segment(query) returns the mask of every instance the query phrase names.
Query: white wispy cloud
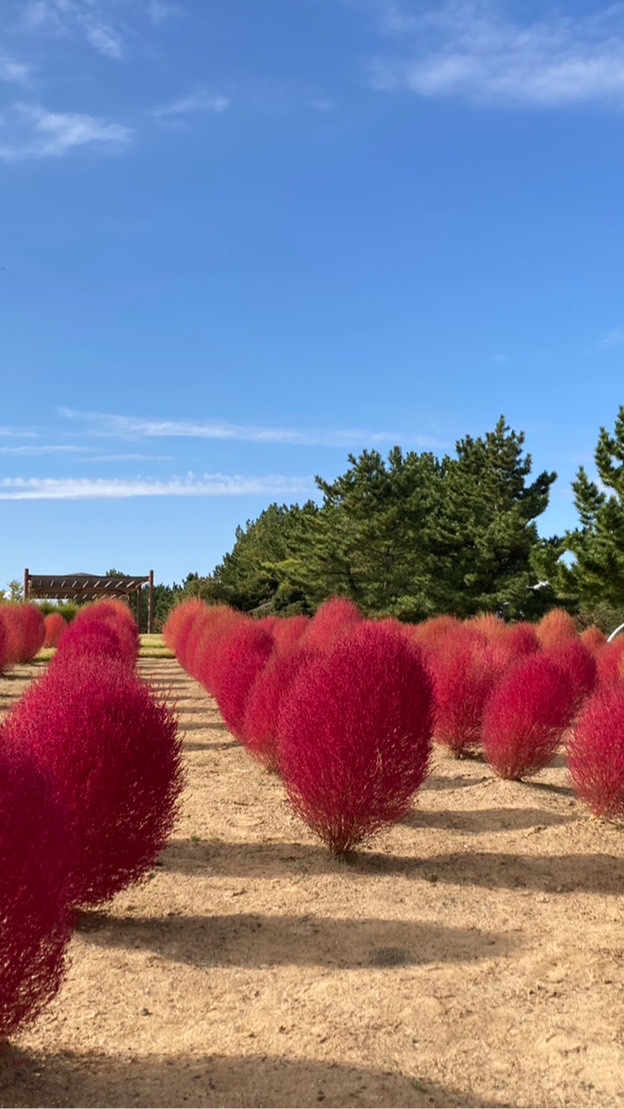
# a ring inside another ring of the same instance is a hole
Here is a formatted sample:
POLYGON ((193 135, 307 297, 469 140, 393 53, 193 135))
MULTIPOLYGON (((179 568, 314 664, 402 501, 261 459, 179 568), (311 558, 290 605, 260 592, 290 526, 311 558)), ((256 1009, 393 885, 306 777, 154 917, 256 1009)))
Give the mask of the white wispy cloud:
POLYGON ((145 10, 148 17, 153 24, 158 25, 170 17, 184 13, 184 9, 178 3, 171 3, 166 0, 148 0, 145 10))
POLYGON ((81 412, 68 408, 60 408, 60 415, 83 424, 83 428, 97 434, 132 440, 159 438, 190 438, 195 439, 345 448, 391 444, 415 445, 433 449, 445 445, 429 436, 396 431, 355 429, 261 427, 214 420, 163 420, 90 412, 81 412))
POLYGON ((617 328, 612 330, 604 336, 600 342, 600 346, 604 348, 612 348, 624 346, 624 328, 617 328))
POLYGON ((12 83, 20 85, 27 85, 31 79, 32 73, 32 67, 24 62, 18 61, 6 54, 0 53, 0 81, 7 83, 12 83))
POLYGON ((83 453, 84 448, 78 446, 68 445, 49 445, 27 444, 26 445, 14 446, 0 445, 0 455, 23 457, 42 457, 57 454, 66 455, 83 453))
POLYGON ((108 122, 91 115, 80 113, 53 112, 37 104, 17 102, 0 114, 0 160, 7 162, 16 162, 25 160, 61 156, 76 147, 88 145, 114 150, 126 146, 132 139, 132 130, 124 125, 108 122))
POLYGON ((0 427, 0 439, 5 438, 21 438, 33 439, 37 437, 37 432, 32 429, 25 429, 13 427, 0 427))
POLYGON ((586 16, 555 14, 521 22, 506 14, 507 5, 500 0, 448 0, 420 9, 417 15, 400 3, 382 3, 381 30, 395 41, 392 54, 381 54, 371 63, 370 82, 378 90, 406 90, 427 98, 443 97, 503 105, 518 104, 551 109, 584 103, 599 103, 624 107, 624 3, 608 4, 586 16))
POLYGON ((117 499, 155 497, 283 496, 306 497, 313 493, 315 487, 312 477, 292 477, 277 475, 251 477, 217 474, 191 475, 163 480, 137 478, 133 479, 45 478, 0 478, 0 500, 62 500, 67 501, 117 499))
POLYGON ((17 29, 27 33, 68 38, 83 38, 95 51, 116 61, 124 55, 124 40, 121 23, 117 20, 116 13, 117 4, 108 0, 20 0, 18 7, 17 29))
POLYGON ((199 90, 193 93, 156 108, 152 114, 156 120, 166 120, 198 112, 207 112, 215 114, 220 114, 226 111, 230 106, 230 100, 227 96, 210 94, 205 90, 199 90))

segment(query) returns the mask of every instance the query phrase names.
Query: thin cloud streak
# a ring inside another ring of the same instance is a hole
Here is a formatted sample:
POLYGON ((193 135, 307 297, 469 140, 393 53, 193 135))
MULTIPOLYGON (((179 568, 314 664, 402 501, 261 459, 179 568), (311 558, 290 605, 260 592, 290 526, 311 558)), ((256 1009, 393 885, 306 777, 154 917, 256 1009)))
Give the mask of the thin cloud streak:
POLYGON ((84 454, 84 448, 78 446, 66 445, 29 445, 12 446, 0 445, 0 455, 5 455, 23 457, 34 457, 47 456, 55 454, 84 454))
POLYGON ((609 349, 624 346, 624 328, 616 328, 609 332, 600 342, 601 347, 609 349))
POLYGON ((361 445, 370 446, 386 444, 414 445, 430 449, 441 448, 445 445, 431 437, 393 431, 373 431, 362 429, 298 429, 279 427, 259 427, 216 421, 157 420, 92 412, 80 412, 67 408, 60 408, 60 414, 69 419, 82 422, 96 434, 131 440, 157 438, 189 438, 209 440, 279 444, 303 446, 348 448, 361 445))
POLYGON ((25 478, 20 477, 0 479, 0 500, 9 501, 38 500, 100 500, 159 497, 279 496, 309 497, 314 491, 314 480, 310 477, 292 477, 276 475, 250 477, 218 474, 190 475, 184 478, 173 478, 162 481, 153 479, 25 478))
POLYGON ((0 160, 11 162, 61 156, 74 148, 85 145, 116 149, 126 146, 132 140, 132 132, 128 127, 115 123, 109 123, 88 114, 52 112, 39 105, 20 102, 12 105, 9 109, 0 115, 0 160))
POLYGON ((528 106, 551 109, 586 103, 624 106, 624 5, 618 2, 584 17, 556 15, 531 22, 515 22, 506 16, 502 4, 492 0, 451 0, 413 15, 399 3, 383 4, 380 25, 382 32, 394 39, 396 50, 392 55, 382 55, 371 61, 370 85, 377 90, 406 90, 425 98, 457 98, 479 103, 528 106))
POLYGON ((230 100, 226 96, 210 94, 203 89, 155 109, 152 114, 156 120, 168 120, 194 113, 208 112, 214 114, 223 114, 230 106, 230 100))

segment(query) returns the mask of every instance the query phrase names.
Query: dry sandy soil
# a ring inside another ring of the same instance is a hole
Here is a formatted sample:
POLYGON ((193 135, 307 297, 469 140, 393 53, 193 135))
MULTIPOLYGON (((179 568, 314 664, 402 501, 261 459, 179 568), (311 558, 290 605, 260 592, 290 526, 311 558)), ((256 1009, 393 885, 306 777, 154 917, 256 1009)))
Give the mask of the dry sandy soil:
MULTIPOLYGON (((211 699, 170 659, 143 660, 142 674, 165 687, 178 707, 189 769, 183 814, 171 844, 146 882, 125 892, 101 911, 84 913, 71 947, 71 966, 63 990, 35 1024, 0 1055, 0 1106, 614 1106, 624 1104, 624 940, 622 904, 624 837, 618 828, 591 820, 571 796, 563 760, 528 784, 503 783, 481 761, 457 762, 440 755, 411 815, 360 853, 354 865, 336 864, 290 811, 279 782, 256 766, 228 734, 211 699)), ((32 666, 0 682, 0 712, 25 688, 32 666)))

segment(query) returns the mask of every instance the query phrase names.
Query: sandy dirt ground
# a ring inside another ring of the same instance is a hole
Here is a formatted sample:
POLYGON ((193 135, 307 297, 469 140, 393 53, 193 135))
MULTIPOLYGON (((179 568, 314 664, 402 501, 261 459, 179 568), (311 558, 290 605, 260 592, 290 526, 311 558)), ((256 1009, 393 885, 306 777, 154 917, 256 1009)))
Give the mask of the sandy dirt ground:
MULTIPOLYGON (((212 700, 170 659, 141 661, 142 674, 166 689, 179 710, 189 776, 182 816, 170 845, 146 882, 125 892, 104 909, 83 914, 71 946, 71 965, 63 990, 37 1022, 0 1053, 0 1106, 609 1106, 624 1105, 624 835, 618 828, 592 820, 572 798, 563 758, 530 784, 503 783, 480 760, 458 762, 439 754, 411 815, 363 850, 352 865, 337 864, 291 812, 279 781, 261 770, 227 732, 212 700)), ((0 680, 0 713, 22 692, 36 666, 0 680)))

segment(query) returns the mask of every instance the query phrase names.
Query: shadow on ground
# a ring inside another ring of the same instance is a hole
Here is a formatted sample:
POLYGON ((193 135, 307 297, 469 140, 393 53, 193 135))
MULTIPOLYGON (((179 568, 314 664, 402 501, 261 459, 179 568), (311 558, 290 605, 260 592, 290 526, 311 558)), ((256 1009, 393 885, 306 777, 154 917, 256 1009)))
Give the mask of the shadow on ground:
POLYGON ((90 910, 81 915, 77 930, 85 939, 100 946, 148 950, 170 960, 196 966, 233 966, 263 967, 284 965, 319 966, 345 969, 401 967, 434 963, 470 962, 507 954, 518 946, 518 936, 481 931, 475 927, 457 928, 419 922, 373 919, 330 919, 307 915, 269 915, 240 912, 229 915, 199 916, 168 915, 163 917, 117 916, 90 910))
POLYGON ((497 1107, 504 1104, 464 1091, 444 1087, 422 1075, 412 1076, 396 1072, 334 1063, 330 1060, 292 1058, 261 1055, 231 1056, 199 1054, 120 1059, 99 1054, 79 1055, 68 1053, 43 1055, 10 1047, 0 1058, 0 1106, 13 1106, 17 1109, 40 1106, 123 1106, 156 1107, 188 1104, 199 1107, 261 1106, 272 1107, 344 1106, 467 1107, 497 1107))

